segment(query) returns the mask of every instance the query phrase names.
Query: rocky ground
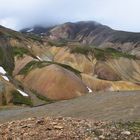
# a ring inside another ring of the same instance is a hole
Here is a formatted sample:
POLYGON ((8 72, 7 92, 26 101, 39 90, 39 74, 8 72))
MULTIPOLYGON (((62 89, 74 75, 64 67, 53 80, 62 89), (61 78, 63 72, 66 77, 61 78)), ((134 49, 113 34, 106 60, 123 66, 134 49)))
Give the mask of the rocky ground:
POLYGON ((140 95, 138 90, 134 92, 104 92, 96 94, 90 94, 71 100, 58 102, 42 106, 31 108, 28 107, 14 108, 0 110, 0 140, 61 140, 140 140, 140 109, 139 111, 140 103, 139 105, 140 95), (55 117, 60 116, 62 117, 55 117))
POLYGON ((140 124, 138 123, 124 123, 126 124, 121 123, 117 123, 88 120, 84 119, 78 119, 63 117, 48 117, 44 118, 30 118, 19 121, 14 121, 5 123, 0 125, 0 139, 3 140, 55 140, 140 140, 140 124))

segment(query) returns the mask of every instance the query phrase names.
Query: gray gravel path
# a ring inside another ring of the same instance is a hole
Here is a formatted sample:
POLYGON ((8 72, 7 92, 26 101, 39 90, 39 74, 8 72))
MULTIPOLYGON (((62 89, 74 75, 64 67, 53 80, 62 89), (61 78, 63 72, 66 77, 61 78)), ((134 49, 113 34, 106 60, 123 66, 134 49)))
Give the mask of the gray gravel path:
POLYGON ((117 121, 121 120, 128 121, 140 121, 140 91, 135 91, 133 92, 102 92, 94 94, 90 94, 74 99, 62 101, 42 106, 31 108, 27 107, 23 108, 12 109, 8 110, 4 110, 0 111, 0 123, 1 123, 14 120, 18 120, 31 117, 35 117, 54 116, 58 116, 71 117, 82 118, 100 120, 107 121, 105 120, 113 121, 117 121))

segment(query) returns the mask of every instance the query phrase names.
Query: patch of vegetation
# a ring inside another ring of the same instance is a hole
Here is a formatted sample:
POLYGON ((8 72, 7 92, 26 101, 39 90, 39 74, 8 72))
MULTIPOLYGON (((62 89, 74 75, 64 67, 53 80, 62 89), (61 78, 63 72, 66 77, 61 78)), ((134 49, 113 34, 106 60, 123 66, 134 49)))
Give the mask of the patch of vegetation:
POLYGON ((85 55, 88 55, 90 53, 94 53, 94 48, 86 46, 79 46, 77 47, 71 48, 70 52, 73 53, 77 53, 85 55))
POLYGON ((50 46, 62 47, 67 45, 67 41, 65 40, 61 40, 57 41, 49 40, 48 43, 50 46))
POLYGON ((54 103, 55 101, 48 98, 42 95, 41 95, 36 91, 32 89, 32 91, 31 89, 32 93, 36 95, 36 97, 46 102, 46 104, 54 103))
POLYGON ((4 93, 0 93, 2 94, 2 105, 7 105, 7 103, 6 98, 4 93))
POLYGON ((40 68, 48 65, 48 64, 43 62, 37 61, 33 61, 29 62, 28 64, 26 64, 24 68, 20 70, 19 74, 23 75, 27 75, 30 71, 36 68, 40 68))
POLYGON ((126 129, 132 132, 139 132, 140 134, 140 122, 129 122, 123 123, 121 122, 117 124, 117 128, 118 127, 122 129, 122 128, 125 129, 126 129))
POLYGON ((2 48, 0 48, 0 63, 2 63, 4 56, 4 54, 2 48))
POLYGON ((137 56, 133 55, 123 52, 117 50, 112 48, 108 48, 104 50, 105 52, 106 53, 111 54, 114 58, 123 57, 131 59, 136 59, 136 57, 137 56))
POLYGON ((13 47, 13 52, 15 57, 16 56, 20 58, 21 56, 22 58, 24 54, 30 55, 31 54, 29 50, 25 48, 21 47, 13 47))
POLYGON ((28 63, 24 68, 20 70, 19 74, 23 75, 27 75, 30 71, 36 68, 41 68, 49 65, 54 64, 58 65, 75 73, 75 74, 80 75, 81 72, 75 69, 68 65, 55 62, 49 61, 32 61, 28 63))
POLYGON ((124 53, 115 49, 111 48, 102 49, 90 47, 88 46, 77 46, 79 47, 71 48, 71 51, 69 52, 73 53, 77 53, 82 54, 87 56, 89 54, 94 54, 94 56, 95 56, 97 60, 106 60, 108 58, 118 58, 122 57, 130 59, 136 59, 136 57, 137 56, 126 53, 124 53))
POLYGON ((64 68, 73 72, 77 75, 80 76, 81 72, 79 70, 75 69, 72 67, 68 65, 60 63, 54 62, 52 63, 60 66, 64 68))
POLYGON ((42 38, 38 35, 32 34, 28 34, 27 37, 35 41, 37 41, 41 43, 43 42, 42 38))
POLYGON ((94 53, 96 59, 99 60, 106 60, 107 56, 108 58, 110 54, 106 54, 105 51, 97 48, 95 48, 94 53))
POLYGON ((20 105, 25 104, 26 105, 33 106, 33 104, 30 98, 28 97, 22 96, 17 90, 13 90, 12 92, 13 98, 13 103, 16 105, 20 105))
POLYGON ((14 38, 20 40, 24 39, 23 38, 22 34, 18 32, 5 28, 0 28, 0 34, 3 35, 5 36, 3 37, 10 38, 14 38))
POLYGON ((0 47, 0 65, 6 70, 7 74, 12 75, 12 71, 14 67, 14 62, 13 57, 11 52, 10 54, 10 50, 3 50, 5 49, 0 47))
POLYGON ((5 63, 4 65, 5 58, 4 60, 5 55, 4 57, 4 52, 2 48, 0 46, 0 65, 2 65, 5 69, 6 65, 5 63))

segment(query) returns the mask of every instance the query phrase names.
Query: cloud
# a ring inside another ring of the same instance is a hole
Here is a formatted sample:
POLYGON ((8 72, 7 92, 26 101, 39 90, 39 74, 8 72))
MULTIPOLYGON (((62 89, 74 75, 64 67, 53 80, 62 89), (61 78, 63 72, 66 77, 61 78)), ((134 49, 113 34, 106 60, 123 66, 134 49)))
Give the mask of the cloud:
POLYGON ((110 0, 22 0, 24 1, 16 0, 0 0, 1 4, 0 5, 0 24, 10 28, 18 30, 22 28, 31 26, 39 24, 47 26, 47 25, 51 25, 58 24, 65 22, 70 22, 68 21, 74 22, 84 20, 94 20, 103 24, 110 26, 115 29, 132 31, 136 31, 139 32, 140 30, 140 8, 139 10, 140 1, 138 0, 116 0, 118 1, 110 0))
POLYGON ((11 17, 8 17, 0 19, 0 25, 2 25, 8 28, 16 29, 16 25, 18 24, 16 19, 15 19, 11 17))

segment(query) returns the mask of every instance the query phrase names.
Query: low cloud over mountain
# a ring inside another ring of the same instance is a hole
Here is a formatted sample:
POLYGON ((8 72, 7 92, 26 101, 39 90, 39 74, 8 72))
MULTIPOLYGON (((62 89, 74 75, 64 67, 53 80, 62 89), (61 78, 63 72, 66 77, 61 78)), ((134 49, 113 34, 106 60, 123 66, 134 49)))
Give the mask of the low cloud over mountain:
POLYGON ((94 20, 109 26, 115 29, 140 32, 138 31, 140 31, 139 23, 140 25, 139 4, 139 0, 127 1, 129 0, 120 0, 116 1, 108 0, 76 0, 78 1, 70 0, 29 0, 20 1, 18 0, 6 0, 1 2, 0 7, 0 24, 7 27, 18 30, 27 27, 40 24, 45 26, 50 25, 58 24, 70 21, 70 22, 74 22, 84 20, 94 20))

